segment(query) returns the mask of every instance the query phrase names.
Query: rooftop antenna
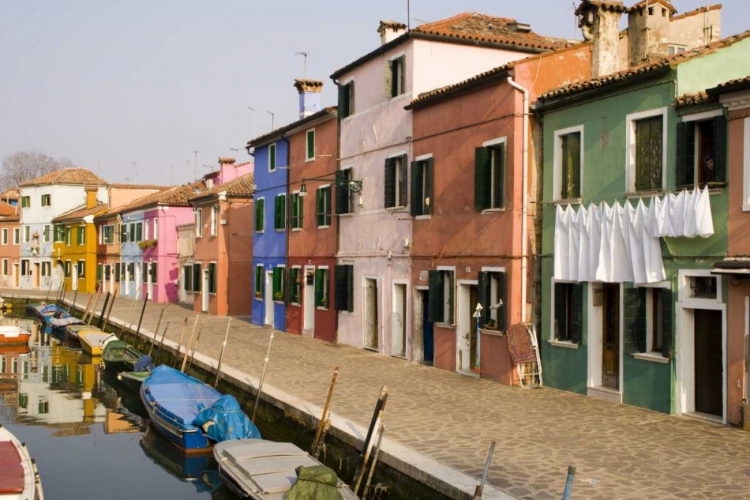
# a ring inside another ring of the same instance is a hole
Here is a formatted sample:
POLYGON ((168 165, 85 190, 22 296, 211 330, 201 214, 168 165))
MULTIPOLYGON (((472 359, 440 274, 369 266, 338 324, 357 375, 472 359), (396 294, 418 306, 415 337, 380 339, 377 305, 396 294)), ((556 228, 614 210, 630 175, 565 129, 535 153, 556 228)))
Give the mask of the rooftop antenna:
POLYGON ((252 107, 248 106, 248 108, 252 113, 253 134, 252 138, 253 137, 254 139, 256 135, 255 120, 255 109, 252 107))
POLYGON ((131 161, 131 162, 134 166, 133 170, 134 178, 134 184, 137 184, 137 164, 135 161, 131 161))
POLYGON ((303 61, 303 78, 306 78, 306 64, 309 53, 304 51, 299 51, 301 52, 296 52, 295 55, 299 55, 303 56, 304 60, 303 61))
POLYGON ((410 0, 407 0, 407 31, 411 30, 410 29, 410 0))
POLYGON ((196 181, 197 179, 197 157, 198 151, 196 150, 191 151, 194 153, 194 177, 196 181))
POLYGON ((266 110, 267 113, 271 115, 271 129, 273 132, 274 128, 274 118, 275 114, 273 112, 266 110))

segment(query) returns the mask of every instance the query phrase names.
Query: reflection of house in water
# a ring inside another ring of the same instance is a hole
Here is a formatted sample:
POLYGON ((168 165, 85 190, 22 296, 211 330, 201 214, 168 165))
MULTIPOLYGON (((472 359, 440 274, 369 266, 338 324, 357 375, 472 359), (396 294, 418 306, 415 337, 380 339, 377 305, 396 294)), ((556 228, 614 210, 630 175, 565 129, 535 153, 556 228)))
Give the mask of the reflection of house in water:
POLYGON ((90 424, 103 422, 105 417, 105 407, 96 399, 92 398, 92 392, 96 387, 99 375, 95 361, 90 358, 78 360, 83 356, 78 352, 69 350, 59 344, 34 349, 28 359, 20 361, 17 418, 20 422, 33 425, 42 425, 57 428, 58 432, 52 435, 62 436, 88 434, 90 424), (32 369, 32 361, 35 361, 36 369, 32 369))
POLYGON ((18 405, 19 398, 18 383, 19 373, 23 367, 29 365, 30 349, 27 344, 19 346, 0 346, 0 406, 2 414, 0 417, 3 421, 12 421, 16 413, 15 409, 18 405))
POLYGON ((134 433, 140 432, 143 428, 140 417, 131 414, 118 412, 118 410, 106 409, 106 415, 104 423, 104 430, 105 434, 134 433))

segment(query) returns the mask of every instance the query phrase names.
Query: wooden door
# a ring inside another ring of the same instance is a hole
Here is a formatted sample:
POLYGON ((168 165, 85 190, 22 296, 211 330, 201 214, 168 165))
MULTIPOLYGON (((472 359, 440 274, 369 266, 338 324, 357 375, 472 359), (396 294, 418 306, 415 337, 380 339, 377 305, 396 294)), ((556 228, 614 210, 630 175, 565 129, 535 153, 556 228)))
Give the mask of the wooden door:
POLYGON ((378 337, 379 333, 378 316, 378 293, 377 280, 373 279, 366 279, 365 282, 365 347, 369 349, 379 350, 379 346, 378 337))
POLYGON ((619 389, 620 371, 620 284, 603 284, 603 298, 604 308, 603 312, 602 337, 603 356, 602 363, 602 386, 614 389, 619 389))
POLYGON ((434 361, 434 323, 429 318, 429 292, 426 290, 420 292, 422 297, 423 317, 422 316, 423 328, 423 362, 427 364, 432 364, 434 361))
POLYGON ((469 313, 471 316, 469 337, 470 341, 469 343, 470 351, 470 364, 469 369, 473 369, 478 366, 477 351, 477 318, 474 317, 476 307, 478 303, 478 286, 469 286, 469 313))
POLYGON ((723 398, 722 381, 723 377, 722 330, 722 312, 709 310, 694 310, 694 365, 695 395, 695 412, 718 416, 723 416, 723 398))

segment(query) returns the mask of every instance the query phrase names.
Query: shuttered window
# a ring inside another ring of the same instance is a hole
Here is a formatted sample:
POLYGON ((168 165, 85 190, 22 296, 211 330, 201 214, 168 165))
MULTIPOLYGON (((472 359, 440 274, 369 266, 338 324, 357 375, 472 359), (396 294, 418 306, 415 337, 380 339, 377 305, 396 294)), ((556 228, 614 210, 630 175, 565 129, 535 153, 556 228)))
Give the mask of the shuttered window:
POLYGON ((342 186, 345 185, 353 179, 351 168, 342 170, 336 172, 336 214, 343 214, 352 213, 353 211, 351 200, 351 192, 342 186))
POLYGON ((562 156, 561 189, 560 198, 565 199, 579 198, 581 194, 581 135, 578 131, 561 136, 561 152, 562 156))
POLYGON ((115 282, 119 283, 121 280, 121 276, 122 272, 121 269, 121 265, 118 261, 118 263, 115 263, 115 277, 114 275, 115 282))
POLYGON ((554 339, 560 341, 569 341, 575 343, 580 343, 582 336, 583 304, 583 285, 576 283, 554 283, 554 339))
POLYGON ((428 321, 449 324, 453 324, 454 318, 454 272, 446 270, 431 270, 429 273, 429 288, 428 321))
POLYGON ((86 241, 85 236, 85 226, 78 226, 77 229, 77 242, 78 246, 85 245, 86 241))
POLYGON ((428 159, 412 162, 411 193, 411 198, 410 213, 415 216, 426 215, 430 215, 434 204, 433 197, 433 183, 434 161, 432 157, 428 159))
POLYGON ((335 310, 353 312, 353 293, 354 271, 352 265, 336 265, 334 272, 334 294, 335 310))
POLYGON ((285 283, 286 277, 285 273, 286 269, 283 267, 275 267, 272 272, 273 298, 274 301, 285 301, 285 283))
POLYGON ((478 278, 478 298, 483 307, 480 320, 480 327, 502 331, 507 330, 507 308, 506 285, 506 274, 503 272, 480 272, 478 278))
POLYGON ((269 172, 276 171, 276 144, 272 144, 268 146, 268 168, 269 172))
POLYGON ((480 211, 505 207, 506 146, 504 142, 490 147, 475 148, 475 210, 480 211))
POLYGON ((668 358, 671 354, 673 327, 673 295, 671 289, 655 287, 635 287, 626 283, 625 287, 623 320, 625 337, 624 341, 626 351, 632 353, 656 353, 668 358))
POLYGON ((405 92, 406 69, 405 56, 389 61, 386 73, 386 95, 390 97, 397 97, 405 92))
POLYGON ((217 294, 217 264, 214 262, 210 262, 208 265, 208 293, 213 294, 217 294))
POLYGON ((637 191, 662 190, 663 146, 663 117, 660 115, 635 121, 635 176, 636 182, 635 187, 637 191))
POLYGON ((189 293, 193 291, 193 272, 192 265, 184 265, 183 268, 184 290, 189 293))
POLYGON ((265 228, 265 198, 258 198, 255 202, 255 232, 263 232, 265 228))
POLYGON ((290 224, 291 228, 295 229, 299 229, 303 227, 304 198, 300 196, 299 192, 295 192, 290 195, 290 224))
POLYGON ((263 285, 264 269, 263 265, 258 265, 255 267, 254 286, 254 290, 255 298, 262 300, 263 296, 263 285))
POLYGON ((384 195, 385 201, 384 207, 388 208, 401 207, 406 207, 408 202, 407 189, 408 169, 407 165, 408 157, 405 155, 396 157, 385 159, 384 195))
POLYGON ((302 272, 300 268, 293 268, 289 270, 289 284, 288 291, 289 289, 288 297, 289 301, 293 304, 300 305, 301 290, 302 272))
POLYGON ((316 190, 316 221, 318 227, 326 227, 331 225, 331 189, 329 185, 324 187, 321 187, 316 190))
POLYGON ((354 103, 354 82, 352 81, 338 87, 338 108, 337 110, 339 118, 342 119, 354 114, 355 110, 354 103))
POLYGON ((77 272, 78 278, 84 278, 86 273, 85 272, 85 267, 86 261, 84 260, 79 260, 77 263, 77 272))
POLYGON ((274 202, 274 228, 277 230, 284 230, 286 227, 286 194, 280 194, 275 197, 274 202))
POLYGON ((193 292, 201 292, 202 286, 202 271, 200 263, 193 263, 193 292))
POLYGON ((318 268, 315 272, 315 306, 321 308, 327 309, 329 305, 329 297, 328 293, 329 289, 329 270, 325 268, 318 268))
POLYGON ((311 129, 306 132, 306 160, 310 161, 315 159, 315 129, 311 129))
POLYGON ((150 264, 151 281, 153 285, 157 283, 157 278, 158 274, 157 269, 157 264, 158 263, 154 262, 150 264))
POLYGON ((698 186, 721 186, 726 183, 727 153, 727 119, 723 116, 719 116, 706 120, 682 122, 677 124, 676 152, 676 183, 678 188, 698 186))
POLYGON ((633 353, 639 352, 640 353, 646 352, 647 348, 647 296, 645 288, 635 287, 630 284, 625 284, 623 301, 624 308, 623 315, 624 343, 626 352, 633 353))
POLYGON ((103 268, 103 264, 99 263, 98 265, 97 263, 97 277, 96 275, 97 280, 101 281, 103 278, 104 271, 103 268))

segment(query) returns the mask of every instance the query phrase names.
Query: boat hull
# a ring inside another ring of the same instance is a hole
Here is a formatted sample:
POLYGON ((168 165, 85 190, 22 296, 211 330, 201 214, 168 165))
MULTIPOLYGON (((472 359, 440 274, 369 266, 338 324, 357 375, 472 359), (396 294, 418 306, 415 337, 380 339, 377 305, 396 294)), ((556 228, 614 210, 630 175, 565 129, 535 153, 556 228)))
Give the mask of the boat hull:
POLYGON ((16 336, 11 337, 0 335, 0 346, 11 346, 28 345, 31 335, 30 333, 22 333, 16 336))
POLYGON ((148 414, 152 425, 165 439, 178 448, 188 454, 208 453, 210 450, 210 442, 198 428, 189 429, 185 429, 175 424, 173 420, 162 412, 155 408, 144 400, 144 405, 148 414))
POLYGON ((0 426, 0 454, 5 462, 0 473, 0 498, 6 499, 31 500, 37 500, 43 497, 41 481, 34 461, 30 456, 25 444, 21 443, 10 431, 0 426))

